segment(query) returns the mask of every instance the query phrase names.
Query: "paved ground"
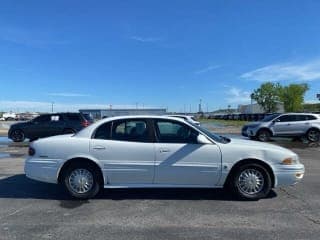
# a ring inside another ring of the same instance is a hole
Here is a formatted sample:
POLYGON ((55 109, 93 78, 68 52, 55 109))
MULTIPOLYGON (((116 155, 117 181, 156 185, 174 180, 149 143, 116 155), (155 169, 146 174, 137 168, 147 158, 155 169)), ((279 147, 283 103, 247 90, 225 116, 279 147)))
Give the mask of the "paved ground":
POLYGON ((23 174, 23 159, 20 155, 26 153, 26 148, 21 148, 17 146, 9 147, 0 144, 0 152, 6 152, 0 156, 0 239, 127 239, 172 239, 176 240, 181 239, 320 239, 320 145, 310 145, 299 143, 282 143, 299 154, 306 167, 306 175, 304 181, 296 186, 278 189, 270 194, 269 198, 253 202, 238 201, 222 190, 185 190, 181 189, 133 190, 119 190, 105 191, 96 199, 88 201, 75 201, 68 198, 58 186, 29 180, 23 174))

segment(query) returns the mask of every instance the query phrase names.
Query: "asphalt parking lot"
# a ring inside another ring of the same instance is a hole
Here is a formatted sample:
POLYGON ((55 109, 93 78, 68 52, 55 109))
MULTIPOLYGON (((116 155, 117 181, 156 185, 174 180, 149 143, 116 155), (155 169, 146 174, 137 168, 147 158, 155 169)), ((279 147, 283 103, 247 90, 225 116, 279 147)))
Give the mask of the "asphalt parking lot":
POLYGON ((306 174, 302 183, 286 188, 277 189, 271 193, 267 199, 252 202, 236 200, 224 190, 192 189, 155 189, 105 190, 95 199, 87 201, 71 200, 59 186, 37 182, 27 179, 23 173, 24 155, 27 149, 16 145, 7 146, 5 142, 0 147, 0 239, 132 239, 264 239, 320 239, 320 148, 319 144, 310 145, 299 142, 283 142, 279 143, 298 153, 306 168, 306 174))

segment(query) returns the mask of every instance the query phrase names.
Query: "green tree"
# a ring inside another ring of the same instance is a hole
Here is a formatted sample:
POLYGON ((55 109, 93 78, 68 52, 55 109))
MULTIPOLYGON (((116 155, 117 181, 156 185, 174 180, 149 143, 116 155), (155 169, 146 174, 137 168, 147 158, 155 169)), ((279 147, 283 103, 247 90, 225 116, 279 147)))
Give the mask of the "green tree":
POLYGON ((260 88, 254 90, 253 94, 251 95, 252 99, 256 101, 264 110, 266 113, 270 113, 275 112, 279 109, 277 109, 277 104, 280 100, 279 96, 279 92, 281 88, 280 84, 278 83, 266 82, 261 85, 260 88))
POLYGON ((309 88, 307 84, 291 84, 287 86, 285 86, 280 88, 279 95, 281 101, 283 102, 285 111, 288 112, 298 112, 303 110, 304 97, 305 93, 309 90, 309 88))

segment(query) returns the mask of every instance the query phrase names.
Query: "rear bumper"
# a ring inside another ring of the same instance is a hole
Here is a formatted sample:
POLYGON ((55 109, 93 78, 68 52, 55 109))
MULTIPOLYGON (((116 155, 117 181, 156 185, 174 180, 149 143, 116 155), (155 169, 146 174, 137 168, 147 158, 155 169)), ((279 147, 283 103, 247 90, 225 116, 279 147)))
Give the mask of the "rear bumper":
POLYGON ((27 158, 25 162, 24 170, 27 177, 31 179, 43 182, 52 183, 57 183, 57 179, 58 171, 60 167, 60 162, 59 160, 51 159, 41 159, 27 158))
POLYGON ((283 166, 279 167, 274 171, 276 180, 275 183, 275 187, 284 186, 293 185, 299 182, 303 179, 305 173, 305 169, 303 164, 297 164, 295 165, 287 166, 283 166))

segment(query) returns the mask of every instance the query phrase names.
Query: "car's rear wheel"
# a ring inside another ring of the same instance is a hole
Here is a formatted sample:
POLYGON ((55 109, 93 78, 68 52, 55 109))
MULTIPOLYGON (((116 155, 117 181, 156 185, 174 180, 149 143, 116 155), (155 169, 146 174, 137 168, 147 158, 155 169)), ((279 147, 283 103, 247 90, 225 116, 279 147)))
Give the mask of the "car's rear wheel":
POLYGON ((265 129, 260 129, 262 130, 259 130, 257 134, 257 138, 259 141, 266 142, 270 140, 271 135, 270 131, 269 131, 265 129))
POLYGON ((310 129, 307 133, 306 135, 308 140, 312 142, 318 142, 320 139, 320 131, 316 129, 310 129))
POLYGON ((231 185, 235 194, 239 197, 243 199, 256 200, 266 197, 269 193, 271 191, 272 185, 270 174, 268 172, 264 167, 259 164, 246 164, 239 167, 232 178, 231 185))
POLYGON ((63 181, 66 189, 71 196, 80 199, 87 199, 92 198, 100 191, 99 176, 98 171, 92 166, 90 164, 82 163, 76 163, 78 164, 73 164, 69 166, 66 170, 64 174, 63 181))
POLYGON ((10 136, 11 139, 15 142, 23 142, 25 139, 25 135, 23 131, 19 129, 15 129, 17 130, 13 130, 10 136))

